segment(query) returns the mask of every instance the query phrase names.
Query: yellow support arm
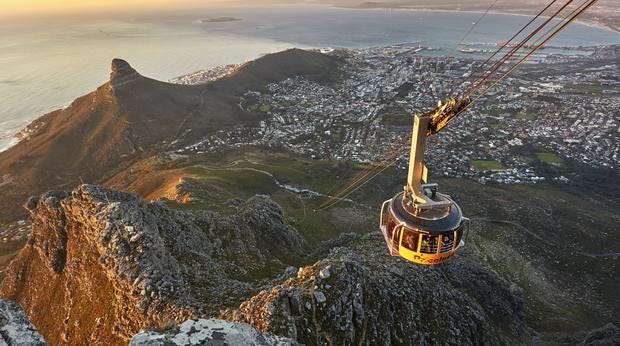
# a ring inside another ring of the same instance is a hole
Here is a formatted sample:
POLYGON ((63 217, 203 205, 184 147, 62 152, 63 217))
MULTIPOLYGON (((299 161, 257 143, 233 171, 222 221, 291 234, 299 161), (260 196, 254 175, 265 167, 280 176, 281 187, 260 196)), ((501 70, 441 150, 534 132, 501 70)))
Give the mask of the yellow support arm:
POLYGON ((443 130, 448 123, 462 112, 472 101, 468 98, 461 100, 452 99, 444 104, 439 104, 435 110, 421 115, 415 115, 412 135, 409 167, 407 185, 405 188, 406 192, 410 194, 412 202, 417 205, 431 207, 436 204, 430 197, 425 194, 423 184, 427 184, 428 174, 428 170, 424 162, 424 155, 426 143, 426 137, 439 132, 443 130))

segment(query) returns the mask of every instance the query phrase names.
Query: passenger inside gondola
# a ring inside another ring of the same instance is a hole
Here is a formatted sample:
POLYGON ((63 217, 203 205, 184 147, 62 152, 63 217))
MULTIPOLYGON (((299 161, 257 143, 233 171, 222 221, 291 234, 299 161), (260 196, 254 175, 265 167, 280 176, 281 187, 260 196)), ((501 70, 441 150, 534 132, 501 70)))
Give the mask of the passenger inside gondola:
POLYGON ((392 238, 392 248, 398 249, 398 243, 400 239, 401 228, 400 226, 396 226, 393 231, 392 238))
POLYGON ((421 252, 427 253, 431 253, 430 242, 429 236, 428 235, 424 235, 422 239, 421 248, 421 252))
POLYGON ((417 251, 418 234, 408 231, 403 236, 403 242, 402 242, 404 247, 412 251, 417 251))
POLYGON ((460 227, 456 232, 456 237, 455 241, 458 247, 460 244, 463 232, 463 227, 460 227))
POLYGON ((423 238, 421 245, 421 251, 422 253, 433 254, 437 252, 438 242, 438 236, 425 235, 423 238))
POLYGON ((444 253, 452 250, 453 246, 453 235, 451 234, 447 235, 443 235, 441 238, 442 244, 441 249, 441 253, 444 253))
POLYGON ((430 236, 430 253, 435 253, 437 252, 438 242, 438 236, 430 236))

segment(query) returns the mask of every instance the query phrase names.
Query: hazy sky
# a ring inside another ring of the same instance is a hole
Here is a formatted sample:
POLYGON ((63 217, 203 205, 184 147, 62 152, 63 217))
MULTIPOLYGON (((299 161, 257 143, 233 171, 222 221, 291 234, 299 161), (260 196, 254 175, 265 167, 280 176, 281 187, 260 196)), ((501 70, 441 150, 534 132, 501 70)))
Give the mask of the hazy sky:
MULTIPOLYGON (((151 9, 174 7, 204 6, 235 2, 242 2, 233 0, 0 0, 0 12, 4 15, 16 15, 66 13, 86 11, 113 10, 125 9, 132 10, 137 8, 144 7, 151 9)), ((245 1, 248 3, 256 3, 253 1, 245 1)))
MULTIPOLYGON (((0 17, 13 16, 54 14, 65 13, 111 11, 129 11, 145 9, 149 11, 165 10, 171 8, 179 9, 228 5, 248 5, 252 6, 277 3, 282 4, 296 4, 300 3, 348 5, 357 4, 367 1, 378 2, 385 2, 405 4, 421 4, 432 5, 436 4, 459 3, 465 4, 472 3, 484 4, 493 2, 493 0, 0 0, 0 17)), ((519 4, 526 6, 535 6, 545 3, 550 0, 520 0, 519 4)), ((598 3, 613 7, 618 7, 618 0, 602 0, 598 3)), ((509 4, 514 2, 510 0, 501 0, 498 4, 509 4)))

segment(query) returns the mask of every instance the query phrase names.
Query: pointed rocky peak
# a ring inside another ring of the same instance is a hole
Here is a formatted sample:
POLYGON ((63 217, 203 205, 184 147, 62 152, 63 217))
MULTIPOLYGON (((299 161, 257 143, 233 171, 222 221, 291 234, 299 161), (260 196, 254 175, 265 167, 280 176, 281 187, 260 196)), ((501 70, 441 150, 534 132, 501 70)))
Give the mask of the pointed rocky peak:
POLYGON ((116 58, 112 60, 111 66, 110 81, 113 87, 117 87, 130 82, 138 78, 140 75, 128 62, 122 59, 116 58))
POLYGON ((112 60, 111 67, 111 72, 110 79, 112 80, 116 78, 121 78, 126 76, 135 74, 137 73, 135 69, 133 69, 129 63, 122 59, 116 58, 112 60))

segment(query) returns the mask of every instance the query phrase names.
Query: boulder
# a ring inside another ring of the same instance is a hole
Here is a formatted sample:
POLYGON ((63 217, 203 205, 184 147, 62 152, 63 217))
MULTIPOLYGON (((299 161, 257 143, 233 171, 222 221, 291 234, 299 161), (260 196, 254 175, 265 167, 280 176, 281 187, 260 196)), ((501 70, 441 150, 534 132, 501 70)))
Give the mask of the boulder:
POLYGON ((11 301, 4 300, 0 300, 0 345, 21 346, 43 346, 47 344, 36 328, 30 323, 21 307, 18 304, 11 301))
POLYGON ((177 326, 169 328, 164 331, 144 331, 134 336, 128 346, 183 346, 202 345, 209 346, 213 345, 266 346, 284 346, 297 345, 294 341, 290 339, 259 332, 254 328, 247 324, 230 322, 216 319, 199 319, 195 320, 189 320, 177 326))

